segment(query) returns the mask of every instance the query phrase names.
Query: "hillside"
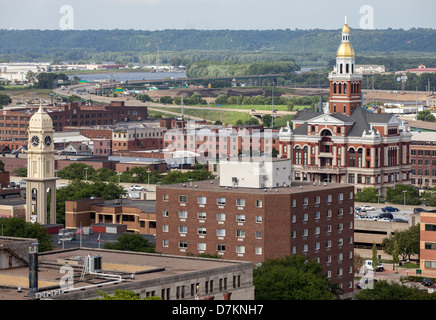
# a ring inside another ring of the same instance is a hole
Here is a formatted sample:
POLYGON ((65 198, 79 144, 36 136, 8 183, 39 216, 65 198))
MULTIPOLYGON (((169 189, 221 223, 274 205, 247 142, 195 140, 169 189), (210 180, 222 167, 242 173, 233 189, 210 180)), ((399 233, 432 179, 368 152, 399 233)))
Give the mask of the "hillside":
MULTIPOLYGON (((0 60, 8 61, 39 60, 48 60, 53 57, 62 61, 93 60, 120 61, 144 63, 156 56, 158 48, 162 54, 162 63, 175 58, 180 59, 180 52, 184 53, 182 58, 188 61, 196 61, 201 59, 222 60, 243 60, 247 61, 284 59, 297 55, 305 55, 307 59, 318 60, 321 55, 324 61, 333 58, 340 40, 340 30, 218 30, 174 30, 152 31, 126 30, 10 30, 0 29, 0 60)), ((351 40, 356 53, 378 55, 386 53, 396 54, 419 53, 426 55, 436 52, 436 29, 384 30, 366 30, 356 29, 351 32, 351 40)))

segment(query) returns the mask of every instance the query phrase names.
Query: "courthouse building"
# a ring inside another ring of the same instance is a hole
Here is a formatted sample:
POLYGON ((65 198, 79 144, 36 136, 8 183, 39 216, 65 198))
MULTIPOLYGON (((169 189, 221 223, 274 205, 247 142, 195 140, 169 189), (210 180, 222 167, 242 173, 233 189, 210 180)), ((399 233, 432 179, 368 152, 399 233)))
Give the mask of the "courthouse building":
POLYGON ((411 132, 392 114, 373 113, 362 107, 362 93, 361 89, 362 75, 355 72, 355 57, 354 50, 350 42, 350 29, 346 23, 342 30, 342 41, 337 51, 336 64, 333 71, 329 74, 330 88, 329 101, 317 112, 297 112, 293 119, 293 130, 288 126, 282 128, 279 134, 280 144, 280 157, 291 158, 294 165, 293 179, 297 181, 349 183, 355 185, 355 191, 359 191, 366 187, 376 187, 380 194, 384 195, 387 187, 392 187, 396 184, 411 184, 410 148, 411 142, 411 132))

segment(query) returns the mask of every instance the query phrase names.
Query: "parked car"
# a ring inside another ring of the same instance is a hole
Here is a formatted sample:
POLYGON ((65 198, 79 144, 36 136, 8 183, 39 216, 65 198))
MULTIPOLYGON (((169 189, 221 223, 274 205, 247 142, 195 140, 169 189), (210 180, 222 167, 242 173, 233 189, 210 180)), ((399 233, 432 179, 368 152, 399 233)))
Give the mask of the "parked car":
POLYGON ((359 208, 361 212, 371 211, 375 211, 376 209, 373 207, 369 205, 364 205, 359 208))
POLYGON ((16 183, 12 181, 9 183, 9 187, 14 188, 16 187, 16 183))
POLYGON ((392 220, 388 218, 384 217, 386 218, 382 218, 377 221, 387 222, 391 222, 392 220))
POLYGON ((391 221, 393 222, 404 223, 408 223, 408 221, 404 219, 399 218, 395 218, 391 221))
POLYGON ((398 212, 399 210, 399 209, 394 207, 388 206, 381 209, 383 210, 381 211, 386 212, 398 212))
POLYGON ((433 285, 432 281, 430 279, 426 278, 424 279, 423 279, 421 283, 423 283, 421 284, 425 286, 429 286, 433 285))
POLYGON ((146 190, 145 188, 139 185, 131 185, 130 187, 130 191, 142 191, 146 190))
POLYGON ((382 213, 378 215, 378 220, 380 220, 384 218, 389 218, 387 219, 393 220, 394 218, 392 213, 386 212, 388 213, 382 213))
MULTIPOLYGON (((365 271, 373 271, 374 269, 373 265, 373 261, 371 260, 365 260, 364 263, 363 268, 364 266, 365 271)), ((383 267, 382 263, 378 262, 377 267, 376 265, 375 271, 384 271, 384 265, 383 267)))
POLYGON ((418 214, 424 211, 427 211, 423 208, 417 207, 419 208, 414 208, 413 211, 414 214, 418 214))

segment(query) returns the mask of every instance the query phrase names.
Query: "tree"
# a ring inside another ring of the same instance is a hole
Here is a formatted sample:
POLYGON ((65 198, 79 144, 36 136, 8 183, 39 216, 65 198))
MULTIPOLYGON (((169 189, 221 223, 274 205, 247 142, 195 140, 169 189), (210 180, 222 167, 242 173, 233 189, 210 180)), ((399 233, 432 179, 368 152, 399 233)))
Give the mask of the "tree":
POLYGON ((20 167, 16 169, 12 172, 16 175, 20 177, 27 177, 27 167, 20 167))
POLYGON ((377 248, 375 242, 373 242, 372 251, 372 264, 375 272, 375 269, 377 266, 379 262, 377 252, 377 248))
POLYGON ((140 252, 144 252, 155 253, 155 245, 145 238, 138 234, 130 233, 124 233, 117 238, 117 242, 113 243, 107 242, 103 245, 105 249, 119 250, 128 251, 140 252))
POLYGON ((38 223, 33 223, 27 222, 22 218, 0 218, 0 228, 2 231, 4 236, 16 237, 29 238, 34 238, 38 239, 39 244, 38 249, 41 252, 48 251, 52 250, 52 244, 50 236, 47 232, 46 228, 42 225, 38 223))
POLYGON ((58 176, 63 179, 78 179, 85 180, 87 174, 88 179, 95 173, 95 169, 94 168, 83 163, 73 163, 58 172, 58 176))
POLYGON ((221 94, 216 98, 215 103, 215 104, 219 105, 223 105, 228 103, 228 99, 227 95, 221 94))
POLYGON ((400 255, 398 243, 395 239, 394 241, 392 254, 393 264, 393 268, 395 271, 395 266, 398 265, 399 261, 399 253, 400 255))
POLYGON ((403 261, 410 259, 411 255, 419 254, 420 250, 419 248, 420 238, 420 224, 416 224, 418 225, 413 226, 406 230, 402 231, 396 231, 393 236, 389 237, 383 239, 382 243, 382 247, 385 252, 393 256, 396 254, 401 256, 403 261), (398 247, 398 253, 395 253, 395 242, 398 247))
POLYGON ((39 73, 37 76, 38 83, 34 86, 41 89, 52 89, 57 86, 57 80, 62 80, 65 82, 69 81, 69 80, 68 76, 62 73, 57 74, 55 73, 39 73))
POLYGON ((139 298, 138 294, 131 290, 126 290, 116 289, 113 296, 106 294, 101 290, 100 290, 96 292, 103 297, 95 300, 162 300, 160 297, 156 296, 151 296, 144 298, 139 298))
POLYGON ((408 185, 397 184, 393 187, 388 187, 386 191, 386 201, 391 203, 398 204, 404 204, 404 196, 406 199, 406 204, 411 205, 420 205, 419 195, 419 191, 415 187, 408 185), (403 190, 405 192, 405 196, 404 194, 403 190))
POLYGON ((84 182, 79 179, 75 179, 68 184, 67 186, 59 188, 56 193, 56 219, 57 223, 65 223, 65 201, 88 198, 92 197, 101 198, 105 200, 118 199, 127 193, 124 188, 118 184, 101 182, 84 182))
POLYGON ((272 122, 272 116, 268 114, 266 114, 261 117, 263 118, 261 118, 263 123, 265 127, 270 127, 272 122))
POLYGON ((369 187, 365 188, 361 191, 357 192, 355 196, 355 201, 358 202, 362 202, 377 203, 379 200, 378 194, 378 190, 376 188, 372 187, 369 187))
POLYGON ((12 103, 12 100, 9 95, 4 94, 0 94, 0 105, 1 107, 9 104, 12 103))
POLYGON ((436 120, 434 116, 431 112, 430 110, 424 110, 419 112, 418 112, 417 116, 417 120, 427 121, 428 122, 432 122, 436 120))
POLYGON ((308 261, 306 256, 300 255, 292 255, 281 258, 265 260, 260 267, 256 267, 253 272, 253 281, 255 288, 255 298, 261 300, 331 300, 336 298, 342 291, 335 285, 331 284, 325 275, 322 266, 314 260, 308 261))
POLYGON ((423 290, 413 287, 407 287, 397 282, 393 282, 389 283, 385 280, 381 280, 381 281, 374 283, 374 287, 371 289, 360 290, 356 297, 357 300, 436 300, 436 295, 423 290))

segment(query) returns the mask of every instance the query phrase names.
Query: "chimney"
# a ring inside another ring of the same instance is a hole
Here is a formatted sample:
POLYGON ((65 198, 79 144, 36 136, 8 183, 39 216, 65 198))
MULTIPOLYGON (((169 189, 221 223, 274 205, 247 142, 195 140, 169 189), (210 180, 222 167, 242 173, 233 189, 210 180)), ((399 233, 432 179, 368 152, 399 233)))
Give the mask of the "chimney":
POLYGON ((223 292, 224 300, 231 300, 231 298, 232 292, 223 292))
POLYGON ((29 296, 34 297, 35 297, 38 290, 38 243, 33 243, 31 247, 29 247, 29 296))

